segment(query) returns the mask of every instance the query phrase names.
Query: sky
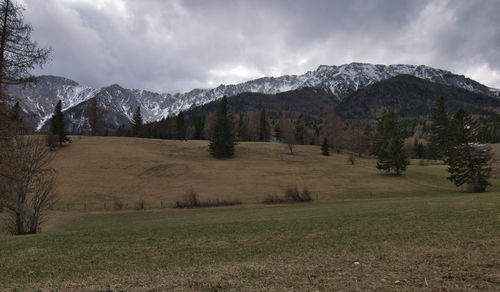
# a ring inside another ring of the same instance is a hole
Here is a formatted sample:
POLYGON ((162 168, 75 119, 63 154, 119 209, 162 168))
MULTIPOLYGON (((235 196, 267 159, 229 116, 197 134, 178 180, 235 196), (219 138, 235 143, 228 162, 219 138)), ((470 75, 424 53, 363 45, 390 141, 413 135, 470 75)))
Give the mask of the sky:
POLYGON ((47 74, 66 77, 88 86, 101 87, 116 83, 126 88, 136 88, 168 93, 185 92, 195 88, 209 88, 224 84, 233 84, 265 76, 280 76, 286 74, 302 74, 315 69, 320 65, 340 65, 352 62, 380 64, 405 64, 426 65, 466 76, 491 87, 500 88, 500 0, 348 0, 344 1, 322 0, 194 0, 16 0, 25 7, 24 19, 33 26, 32 38, 42 47, 52 47, 51 61, 42 68, 34 71, 36 75, 47 74))

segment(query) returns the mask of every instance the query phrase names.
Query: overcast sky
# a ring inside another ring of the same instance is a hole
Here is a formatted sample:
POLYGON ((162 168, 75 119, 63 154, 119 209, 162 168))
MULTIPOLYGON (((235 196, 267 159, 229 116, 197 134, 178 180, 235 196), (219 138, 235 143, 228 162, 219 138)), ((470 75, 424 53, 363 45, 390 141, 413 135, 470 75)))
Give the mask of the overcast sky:
POLYGON ((423 64, 465 75, 488 86, 500 88, 500 1, 462 0, 414 0, 368 0, 358 1, 306 0, 302 1, 284 0, 239 1, 197 0, 192 1, 164 0, 17 0, 25 6, 24 19, 34 26, 33 38, 42 46, 50 46, 53 50, 52 59, 44 68, 34 73, 63 76, 89 86, 99 87, 117 83, 124 87, 174 93, 245 81, 264 76, 277 76, 285 74, 302 74, 323 64, 338 65, 353 62, 384 64, 423 64))

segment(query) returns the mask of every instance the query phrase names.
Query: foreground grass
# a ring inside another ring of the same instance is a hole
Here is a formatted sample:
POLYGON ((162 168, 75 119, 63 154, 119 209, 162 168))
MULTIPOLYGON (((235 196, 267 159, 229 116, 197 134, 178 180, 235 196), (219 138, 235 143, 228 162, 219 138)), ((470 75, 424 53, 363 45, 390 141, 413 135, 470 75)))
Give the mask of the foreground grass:
POLYGON ((186 210, 85 214, 61 220, 44 233, 38 235, 15 237, 0 235, 0 288, 36 289, 41 288, 66 290, 179 289, 211 290, 224 289, 247 290, 378 289, 483 289, 500 290, 500 195, 496 193, 473 194, 444 193, 439 195, 411 197, 397 195, 385 198, 266 206, 252 206, 186 210))

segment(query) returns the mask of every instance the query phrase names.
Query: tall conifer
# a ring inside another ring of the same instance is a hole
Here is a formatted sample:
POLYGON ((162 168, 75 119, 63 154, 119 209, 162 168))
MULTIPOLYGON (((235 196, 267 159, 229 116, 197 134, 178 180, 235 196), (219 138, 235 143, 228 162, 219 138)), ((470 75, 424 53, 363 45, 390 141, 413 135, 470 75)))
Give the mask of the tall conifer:
POLYGON ((454 183, 457 187, 465 184, 469 185, 472 192, 484 192, 489 184, 488 180, 490 176, 491 168, 490 164, 492 157, 491 148, 486 145, 477 143, 478 126, 470 114, 461 107, 454 115, 450 123, 450 140, 448 153, 445 161, 449 166, 448 171, 451 175, 447 178, 454 183))
POLYGON ((185 121, 183 112, 181 112, 177 115, 176 120, 176 138, 180 140, 185 140, 186 138, 186 134, 185 121))
POLYGON ((405 171, 409 163, 407 154, 405 152, 400 122, 397 116, 394 112, 387 113, 379 123, 377 130, 377 145, 376 154, 378 158, 376 165, 377 169, 389 172, 394 171, 395 175, 399 175, 404 171, 405 171))
POLYGON ((56 136, 59 143, 60 144, 64 143, 65 142, 69 142, 70 140, 67 136, 64 119, 64 115, 62 111, 62 105, 61 101, 58 101, 54 110, 54 112, 51 119, 50 126, 50 130, 52 134, 56 136))
POLYGON ((235 144, 234 139, 233 126, 227 114, 227 98, 224 96, 219 103, 215 118, 215 122, 212 135, 211 141, 209 145, 209 150, 212 156, 216 158, 226 158, 234 156, 234 146, 235 144))
POLYGON ((140 135, 143 122, 140 110, 140 106, 138 106, 133 116, 132 130, 132 134, 134 137, 138 137, 140 135))
POLYGON ((444 97, 440 97, 436 102, 432 109, 430 117, 431 124, 430 128, 428 150, 428 155, 433 159, 443 159, 446 154, 448 148, 449 136, 449 118, 445 108, 446 103, 446 99, 444 97))

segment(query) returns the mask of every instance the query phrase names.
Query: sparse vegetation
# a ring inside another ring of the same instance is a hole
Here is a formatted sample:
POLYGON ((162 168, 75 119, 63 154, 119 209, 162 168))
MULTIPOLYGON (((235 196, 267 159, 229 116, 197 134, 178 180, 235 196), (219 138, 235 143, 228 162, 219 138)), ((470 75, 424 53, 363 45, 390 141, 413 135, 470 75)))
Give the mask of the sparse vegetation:
POLYGON ((217 199, 213 200, 211 199, 204 201, 201 200, 196 192, 192 190, 188 190, 181 200, 176 201, 174 208, 189 208, 206 207, 229 206, 238 205, 242 203, 238 200, 223 200, 217 199))
POLYGON ((302 188, 304 189, 300 193, 297 187, 289 187, 285 189, 285 191, 283 197, 282 197, 275 195, 269 195, 266 197, 262 203, 267 204, 289 203, 290 202, 308 202, 312 201, 312 199, 309 191, 307 187, 302 188))

